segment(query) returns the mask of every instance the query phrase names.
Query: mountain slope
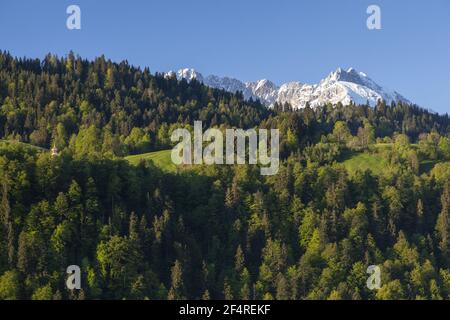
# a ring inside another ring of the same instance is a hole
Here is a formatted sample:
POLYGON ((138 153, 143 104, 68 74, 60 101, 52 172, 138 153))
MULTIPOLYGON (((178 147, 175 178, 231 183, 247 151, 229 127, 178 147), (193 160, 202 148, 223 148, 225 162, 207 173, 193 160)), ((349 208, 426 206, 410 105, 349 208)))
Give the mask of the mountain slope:
POLYGON ((245 83, 237 79, 212 75, 205 77, 200 73, 193 69, 180 69, 177 73, 171 71, 166 74, 168 76, 175 75, 179 79, 185 79, 190 82, 194 78, 208 86, 225 90, 233 93, 238 91, 242 92, 245 98, 259 99, 262 103, 271 108, 276 102, 283 103, 287 102, 295 109, 303 108, 309 103, 311 107, 315 107, 329 103, 334 104, 341 103, 346 106, 352 102, 358 104, 364 104, 368 103, 371 106, 375 106, 378 100, 382 100, 389 104, 394 101, 399 101, 409 103, 411 102, 398 93, 379 85, 363 73, 351 68, 344 70, 340 68, 331 73, 317 84, 304 84, 300 82, 290 82, 278 86, 269 80, 265 79, 257 81, 245 83))

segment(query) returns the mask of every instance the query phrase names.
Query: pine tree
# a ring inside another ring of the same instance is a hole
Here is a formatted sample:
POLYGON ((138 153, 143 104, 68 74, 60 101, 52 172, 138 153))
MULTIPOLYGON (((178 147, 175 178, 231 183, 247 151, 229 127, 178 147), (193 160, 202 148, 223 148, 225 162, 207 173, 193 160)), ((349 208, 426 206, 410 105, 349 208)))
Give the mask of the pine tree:
POLYGON ((168 300, 181 300, 185 299, 184 294, 184 287, 183 276, 182 263, 177 260, 176 260, 174 265, 171 270, 171 287, 168 294, 168 300))
POLYGON ((239 274, 242 272, 245 266, 245 258, 242 250, 241 245, 239 245, 236 251, 235 258, 235 271, 239 274))
POLYGON ((18 270, 24 274, 27 274, 29 270, 29 255, 27 243, 28 243, 27 235, 25 231, 22 231, 19 236, 18 249, 17 262, 17 266, 18 270))
POLYGON ((277 277, 276 288, 276 299, 279 300, 288 300, 289 298, 289 290, 288 283, 286 279, 282 273, 279 273, 277 277))
POLYGON ((449 183, 445 184, 443 193, 441 197, 441 202, 442 208, 437 220, 436 229, 438 239, 439 243, 439 249, 441 250, 441 254, 444 260, 448 260, 450 252, 450 241, 449 208, 450 202, 449 187, 449 183))
POLYGON ((417 233, 421 233, 423 228, 424 220, 424 208, 423 203, 421 199, 419 199, 417 203, 416 214, 416 231, 417 233))
POLYGON ((0 208, 0 218, 6 231, 5 234, 6 235, 5 239, 7 243, 7 252, 8 262, 11 267, 13 263, 15 255, 14 238, 14 230, 13 223, 11 215, 11 209, 9 203, 8 194, 9 190, 7 177, 5 177, 1 186, 0 185, 1 191, 1 195, 2 195, 1 199, 0 208))
POLYGON ((233 295, 232 288, 230 284, 228 279, 226 278, 225 277, 224 284, 224 288, 223 292, 224 300, 233 300, 233 295))
POLYGON ((137 216, 133 211, 130 216, 129 227, 129 238, 134 241, 138 241, 139 239, 138 222, 138 218, 137 216))

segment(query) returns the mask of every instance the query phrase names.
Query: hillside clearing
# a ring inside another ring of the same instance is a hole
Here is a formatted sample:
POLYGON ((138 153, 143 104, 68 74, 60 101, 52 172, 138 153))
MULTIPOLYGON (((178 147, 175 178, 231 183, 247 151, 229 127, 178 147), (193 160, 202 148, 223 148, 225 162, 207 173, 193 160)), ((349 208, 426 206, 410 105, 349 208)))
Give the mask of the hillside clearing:
POLYGON ((125 160, 129 161, 132 165, 138 165, 142 161, 149 160, 153 161, 156 166, 165 171, 172 172, 177 172, 177 166, 172 162, 171 157, 171 150, 162 150, 160 151, 152 152, 141 154, 133 155, 125 157, 125 160))

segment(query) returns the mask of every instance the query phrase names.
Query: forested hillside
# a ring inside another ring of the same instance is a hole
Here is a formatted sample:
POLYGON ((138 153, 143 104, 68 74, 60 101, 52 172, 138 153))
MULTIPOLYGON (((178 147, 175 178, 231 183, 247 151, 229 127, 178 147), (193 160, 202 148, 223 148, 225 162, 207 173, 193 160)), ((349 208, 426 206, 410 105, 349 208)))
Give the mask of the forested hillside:
POLYGON ((440 115, 406 104, 385 105, 382 101, 376 107, 331 105, 292 111, 289 105, 277 105, 269 111, 257 101, 245 101, 241 95, 209 88, 196 81, 180 81, 131 66, 126 62, 114 63, 101 57, 90 62, 70 53, 65 59, 49 55, 44 60, 15 58, 3 51, 0 58, 0 299, 412 299, 450 299, 450 228, 449 224, 450 184, 450 120, 448 115, 440 115), (202 120, 205 127, 276 128, 280 130, 281 160, 279 174, 261 177, 258 167, 250 165, 194 166, 188 170, 166 171, 149 161, 129 163, 123 157, 171 148, 170 134, 175 128, 192 126, 195 120, 202 120), (82 269, 82 291, 66 290, 66 268, 74 263, 82 269), (366 285, 368 265, 380 265, 382 281, 380 290, 369 290, 366 285), (367 159, 381 159, 383 168, 361 170, 355 163, 367 159), (52 156, 48 149, 57 146, 59 153, 52 156))

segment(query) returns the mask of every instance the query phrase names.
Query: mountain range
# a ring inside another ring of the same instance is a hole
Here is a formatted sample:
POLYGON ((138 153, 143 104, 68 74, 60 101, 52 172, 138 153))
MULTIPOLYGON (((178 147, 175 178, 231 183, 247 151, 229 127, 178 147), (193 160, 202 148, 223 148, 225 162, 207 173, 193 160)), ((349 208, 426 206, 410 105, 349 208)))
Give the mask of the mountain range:
POLYGON ((375 106, 378 100, 382 100, 389 104, 394 101, 399 102, 411 103, 410 101, 397 92, 389 89, 378 84, 370 78, 364 73, 351 68, 346 70, 339 68, 335 71, 331 73, 317 84, 310 84, 299 82, 291 82, 285 83, 279 86, 270 80, 264 79, 252 82, 244 82, 234 78, 209 75, 205 77, 199 72, 191 68, 184 68, 176 72, 172 71, 165 73, 166 77, 176 76, 178 80, 185 79, 188 81, 195 79, 210 87, 221 89, 234 93, 238 91, 242 92, 245 98, 259 99, 261 103, 272 108, 276 101, 280 104, 288 103, 295 109, 303 108, 308 104, 312 107, 323 105, 327 103, 336 104, 340 102, 344 105, 348 105, 352 102, 356 104, 368 104, 373 107, 375 106))

